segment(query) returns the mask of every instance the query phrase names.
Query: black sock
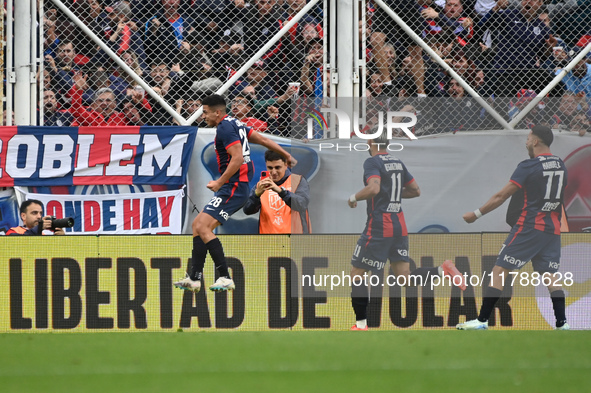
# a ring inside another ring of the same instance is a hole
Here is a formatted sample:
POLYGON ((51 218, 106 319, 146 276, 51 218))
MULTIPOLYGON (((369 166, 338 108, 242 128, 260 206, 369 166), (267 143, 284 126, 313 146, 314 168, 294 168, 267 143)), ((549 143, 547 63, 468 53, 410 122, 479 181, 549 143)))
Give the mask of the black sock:
POLYGON ((210 241, 206 245, 208 250, 214 262, 215 268, 218 270, 220 277, 225 277, 230 278, 228 268, 223 249, 222 245, 219 239, 217 237, 210 241))
POLYGON ((352 283, 351 297, 352 303, 356 318, 356 320, 362 320, 367 319, 367 310, 369 301, 369 297, 368 288, 362 280, 361 285, 355 285, 352 283))
POLYGON ((556 328, 562 327, 566 323, 565 306, 565 294, 563 290, 557 290, 550 293, 551 298, 553 306, 555 318, 556 318, 556 328))
POLYGON ((200 237, 196 236, 197 237, 193 237, 193 241, 192 260, 191 267, 188 272, 190 278, 194 281, 201 280, 203 270, 207 253, 207 247, 200 237))
POLYGON ((483 301, 478 318, 479 322, 484 322, 488 321, 489 317, 494 308, 496 302, 501 296, 502 292, 503 291, 492 287, 487 287, 483 297, 483 301))
POLYGON ((422 277, 425 283, 431 276, 439 276, 439 272, 438 267, 419 267, 411 272, 410 274, 413 275, 417 275, 422 277))

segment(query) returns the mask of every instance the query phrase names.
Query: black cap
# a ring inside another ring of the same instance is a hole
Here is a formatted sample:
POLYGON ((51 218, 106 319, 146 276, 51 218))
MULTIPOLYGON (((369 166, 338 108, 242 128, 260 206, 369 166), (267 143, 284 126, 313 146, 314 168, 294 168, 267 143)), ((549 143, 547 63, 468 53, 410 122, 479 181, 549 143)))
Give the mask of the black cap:
POLYGON ((531 129, 532 133, 538 137, 545 145, 549 147, 552 144, 553 140, 553 135, 552 131, 549 127, 541 125, 536 125, 531 129))

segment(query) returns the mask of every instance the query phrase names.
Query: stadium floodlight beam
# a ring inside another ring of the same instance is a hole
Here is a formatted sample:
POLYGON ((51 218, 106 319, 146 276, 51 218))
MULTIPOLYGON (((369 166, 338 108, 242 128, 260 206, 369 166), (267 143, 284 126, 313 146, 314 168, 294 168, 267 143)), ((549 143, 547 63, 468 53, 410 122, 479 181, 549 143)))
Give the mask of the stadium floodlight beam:
POLYGON ((440 66, 458 82, 486 111, 500 124, 506 129, 511 130, 514 128, 497 112, 469 85, 435 52, 395 13, 381 0, 374 0, 374 2, 380 6, 413 40, 418 45, 430 55, 437 63, 440 66))
POLYGON ((585 58, 585 57, 591 50, 591 43, 588 43, 586 47, 578 53, 578 54, 575 58, 571 60, 569 64, 565 67, 562 70, 559 74, 555 76, 553 80, 513 118, 509 124, 513 127, 521 121, 543 98, 571 71, 578 62, 585 58))
MULTIPOLYGON (((293 17, 288 23, 284 24, 282 28, 262 47, 225 83, 216 91, 216 94, 222 94, 231 86, 261 57, 284 35, 313 7, 320 1, 318 0, 311 0, 308 4, 293 17)), ((203 107, 201 107, 187 119, 187 124, 191 124, 202 115, 203 107)), ((57 1, 59 0, 52 0, 57 1)))
POLYGON ((153 98, 176 120, 182 125, 192 124, 186 120, 178 113, 140 77, 106 44, 92 31, 69 9, 65 6, 61 0, 52 0, 53 3, 69 18, 90 38, 103 50, 107 53, 110 58, 118 64, 124 71, 130 75, 132 79, 136 82, 153 98))

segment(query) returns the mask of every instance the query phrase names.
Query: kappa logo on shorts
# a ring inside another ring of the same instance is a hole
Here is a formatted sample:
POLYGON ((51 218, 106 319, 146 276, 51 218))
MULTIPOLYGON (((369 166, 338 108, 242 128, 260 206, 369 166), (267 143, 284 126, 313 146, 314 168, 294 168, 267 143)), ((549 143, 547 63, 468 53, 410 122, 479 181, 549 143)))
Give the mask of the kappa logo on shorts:
POLYGON ((230 219, 229 218, 229 214, 223 210, 220 210, 219 215, 225 219, 226 220, 230 219))
POLYGON ((523 261, 515 258, 508 255, 505 255, 503 260, 508 263, 514 265, 518 268, 519 268, 525 265, 527 261, 523 261))
POLYGON ((399 254, 400 255, 406 257, 408 256, 408 251, 403 249, 399 249, 397 250, 399 254))
POLYGON ((381 262, 376 260, 372 260, 365 257, 363 257, 361 261, 363 263, 376 268, 379 270, 383 269, 385 265, 385 262, 381 262))
POLYGON ((559 269, 560 263, 558 262, 549 262, 549 268, 554 269, 559 269))

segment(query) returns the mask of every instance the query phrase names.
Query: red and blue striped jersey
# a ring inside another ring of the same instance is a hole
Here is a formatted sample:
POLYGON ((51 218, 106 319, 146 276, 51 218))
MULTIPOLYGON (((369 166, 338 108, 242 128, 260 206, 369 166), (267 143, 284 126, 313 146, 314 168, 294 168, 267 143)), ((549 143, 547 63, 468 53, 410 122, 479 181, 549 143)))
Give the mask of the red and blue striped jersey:
POLYGON ((521 162, 512 175, 510 181, 522 189, 524 196, 524 201, 518 221, 515 225, 522 227, 533 227, 537 230, 549 233, 560 234, 560 225, 562 213, 564 190, 567 185, 567 170, 563 162, 559 157, 549 154, 544 154, 521 162))
POLYGON ((224 173, 230 161, 231 157, 228 153, 227 149, 235 144, 239 143, 242 147, 243 163, 238 171, 229 179, 228 183, 241 182, 248 182, 252 179, 254 172, 254 166, 250 156, 250 148, 248 138, 252 135, 253 130, 240 121, 230 116, 225 116, 217 126, 215 139, 214 143, 218 167, 220 175, 224 173))
POLYGON ((385 238, 397 236, 407 236, 407 230, 401 205, 402 193, 403 187, 411 183, 414 179, 405 166, 398 158, 386 153, 381 153, 367 159, 364 163, 364 174, 363 176, 364 184, 367 185, 372 177, 380 177, 380 188, 379 193, 370 200, 367 201, 367 221, 364 233, 367 237, 381 238, 385 238))

